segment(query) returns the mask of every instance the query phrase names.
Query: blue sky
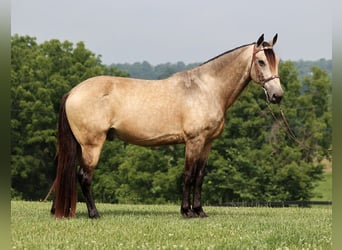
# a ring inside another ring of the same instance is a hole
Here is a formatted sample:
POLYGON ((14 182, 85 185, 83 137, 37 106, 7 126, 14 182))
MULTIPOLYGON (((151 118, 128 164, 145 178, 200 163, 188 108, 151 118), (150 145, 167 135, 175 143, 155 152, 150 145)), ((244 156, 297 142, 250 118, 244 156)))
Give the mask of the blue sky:
POLYGON ((256 41, 263 32, 267 41, 276 33, 280 34, 275 50, 282 60, 316 60, 321 58, 332 59, 332 8, 328 1, 306 0, 271 1, 267 0, 262 1, 190 0, 174 0, 170 1, 144 0, 135 1, 131 0, 120 1, 102 0, 75 0, 71 1, 63 0, 11 0, 11 33, 36 37, 39 42, 55 38, 63 41, 68 40, 72 42, 84 41, 87 48, 97 54, 102 56, 102 61, 107 64, 113 63, 140 62, 145 60, 153 64, 182 61, 187 63, 194 62, 203 62, 223 52, 241 45, 256 41))

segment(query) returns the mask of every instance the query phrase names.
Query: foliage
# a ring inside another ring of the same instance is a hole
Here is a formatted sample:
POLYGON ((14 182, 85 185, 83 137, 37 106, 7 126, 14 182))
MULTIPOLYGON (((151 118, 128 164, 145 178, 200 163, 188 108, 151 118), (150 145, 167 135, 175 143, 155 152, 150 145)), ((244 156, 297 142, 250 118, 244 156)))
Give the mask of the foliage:
MULTIPOLYGON (((278 119, 273 119, 265 102, 264 93, 257 84, 251 83, 231 108, 226 113, 226 127, 222 135, 214 144, 208 161, 207 174, 204 180, 203 199, 207 204, 219 204, 229 201, 242 201, 303 200, 313 198, 315 185, 322 177, 322 159, 331 157, 331 82, 328 72, 314 66, 309 74, 301 80, 292 62, 281 62, 279 72, 286 95, 281 106, 285 113, 293 130, 297 137, 297 142, 290 137, 281 119, 278 106, 271 105, 278 119)), ((113 66, 102 65, 100 57, 87 50, 82 42, 75 45, 67 41, 52 40, 39 44, 31 37, 14 35, 12 39, 12 57, 11 86, 12 104, 11 113, 12 197, 18 199, 37 200, 45 196, 54 177, 53 161, 56 147, 56 122, 60 98, 78 83, 89 77, 102 74, 129 76, 113 66)), ((170 203, 179 202, 182 189, 182 175, 184 160, 184 145, 165 146, 151 149, 130 145, 118 140, 106 143, 103 149, 99 165, 95 172, 93 184, 95 199, 102 202, 121 203, 170 203)), ((155 72, 154 78, 166 77, 180 68, 195 66, 182 63, 161 65, 154 67, 145 62, 141 64, 147 72, 155 72)))
POLYGON ((179 207, 175 205, 124 205, 98 204, 98 208, 102 213, 102 217, 97 220, 88 220, 85 204, 78 204, 77 217, 73 219, 65 219, 55 220, 48 214, 50 203, 14 201, 12 205, 11 223, 12 249, 19 249, 170 249, 332 249, 332 215, 331 207, 317 208, 269 208, 265 207, 249 208, 205 207, 210 217, 206 219, 182 219, 179 214, 179 207))
POLYGON ((184 163, 182 145, 176 145, 151 149, 132 145, 128 145, 120 141, 115 141, 105 144, 97 171, 94 177, 94 194, 101 202, 122 203, 145 203, 145 204, 174 202, 179 200, 182 188, 181 177, 184 163), (110 197, 103 197, 107 193, 111 193, 110 197), (106 193, 105 188, 108 188, 106 193))
POLYGON ((332 74, 332 60, 327 60, 322 58, 316 61, 311 61, 301 60, 294 62, 295 67, 297 70, 300 77, 303 78, 310 75, 311 73, 311 68, 314 67, 318 67, 324 70, 325 71, 329 72, 329 75, 331 78, 332 74))
POLYGON ((56 152, 56 122, 61 96, 78 83, 92 76, 108 73, 115 75, 128 76, 112 67, 107 67, 101 64, 100 58, 85 48, 84 43, 80 42, 75 45, 67 41, 61 42, 55 39, 39 44, 33 37, 16 35, 12 37, 11 62, 11 157, 12 192, 16 196, 20 196, 25 199, 39 199, 45 195, 54 176, 53 160, 56 152))

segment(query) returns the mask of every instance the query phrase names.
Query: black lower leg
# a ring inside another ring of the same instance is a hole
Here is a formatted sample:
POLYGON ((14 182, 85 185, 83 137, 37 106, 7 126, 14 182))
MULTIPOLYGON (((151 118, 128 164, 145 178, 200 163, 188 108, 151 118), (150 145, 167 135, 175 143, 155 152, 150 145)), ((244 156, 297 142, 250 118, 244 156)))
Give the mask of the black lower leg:
POLYGON ((53 216, 55 213, 55 197, 53 200, 52 206, 50 212, 53 216))
POLYGON ((92 173, 87 172, 82 168, 80 168, 78 174, 78 179, 81 186, 82 192, 85 197, 86 201, 87 208, 88 210, 88 214, 89 218, 99 218, 99 216, 91 190, 90 185, 91 187, 92 177, 92 173))
MULTIPOLYGON (((204 143, 204 137, 200 136, 199 137, 195 137, 186 142, 185 162, 184 181, 183 200, 182 198, 181 212, 184 216, 189 217, 195 217, 197 213, 194 213, 193 207, 191 208, 190 198, 192 190, 195 192, 196 187, 198 167, 200 167, 199 161, 200 159, 200 155, 203 149, 204 143)), ((192 199, 195 199, 194 195, 192 199)))
POLYGON ((194 213, 201 217, 207 217, 206 213, 203 210, 201 199, 202 186, 203 182, 204 175, 205 163, 200 161, 198 164, 197 170, 196 173, 196 177, 195 181, 194 190, 193 200, 192 209, 194 213))
MULTIPOLYGON (((53 216, 55 213, 55 207, 56 209, 55 201, 56 197, 54 196, 51 209, 50 208, 50 212, 53 216)), ((51 192, 55 190, 55 185, 56 181, 55 179, 50 189, 48 195, 45 197, 44 202, 48 198, 51 192)), ((53 164, 53 165, 56 170, 58 166, 58 155, 57 153, 54 159, 53 164)))
POLYGON ((189 218, 194 217, 193 211, 191 210, 190 203, 190 197, 192 182, 192 178, 191 174, 187 174, 187 172, 184 176, 184 184, 182 201, 181 208, 181 214, 184 216, 189 218))

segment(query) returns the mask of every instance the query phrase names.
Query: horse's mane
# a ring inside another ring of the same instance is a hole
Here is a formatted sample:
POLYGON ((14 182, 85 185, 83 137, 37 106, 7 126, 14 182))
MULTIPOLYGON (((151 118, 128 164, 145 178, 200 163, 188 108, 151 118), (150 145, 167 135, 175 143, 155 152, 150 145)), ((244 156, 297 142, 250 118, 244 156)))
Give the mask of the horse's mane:
POLYGON ((235 48, 228 51, 222 53, 217 56, 214 57, 210 59, 199 65, 200 66, 201 66, 210 62, 222 56, 230 53, 241 48, 252 45, 252 44, 256 44, 255 43, 252 43, 243 45, 240 46, 235 48))
MULTIPOLYGON (((274 68, 276 65, 276 58, 274 52, 272 48, 268 48, 264 50, 264 52, 269 63, 271 68, 274 68)), ((235 48, 220 54, 219 55, 212 58, 199 65, 200 66, 201 66, 210 62, 220 57, 235 51, 241 48, 255 44, 256 44, 255 41, 254 43, 246 44, 235 48)), ((263 42, 262 45, 264 47, 270 47, 270 44, 267 42, 263 42)))

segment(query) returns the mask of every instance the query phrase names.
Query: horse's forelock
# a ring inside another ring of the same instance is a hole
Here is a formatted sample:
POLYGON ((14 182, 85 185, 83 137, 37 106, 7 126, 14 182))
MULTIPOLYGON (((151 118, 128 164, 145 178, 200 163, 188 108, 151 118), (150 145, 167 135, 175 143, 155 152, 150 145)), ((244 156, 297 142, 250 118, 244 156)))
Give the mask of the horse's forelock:
POLYGON ((263 42, 263 44, 262 44, 265 49, 264 50, 265 55, 269 63, 270 67, 272 71, 276 68, 276 57, 274 52, 271 46, 268 42, 263 42))

